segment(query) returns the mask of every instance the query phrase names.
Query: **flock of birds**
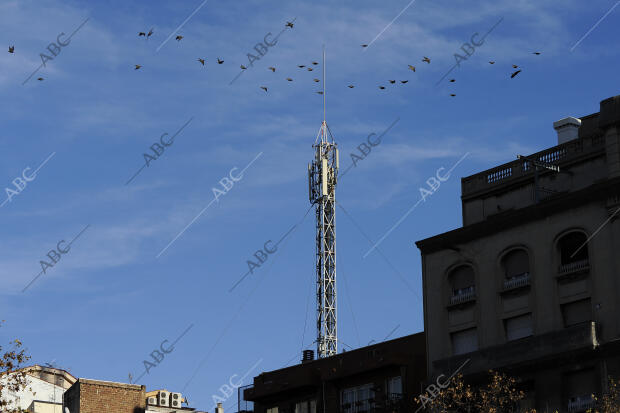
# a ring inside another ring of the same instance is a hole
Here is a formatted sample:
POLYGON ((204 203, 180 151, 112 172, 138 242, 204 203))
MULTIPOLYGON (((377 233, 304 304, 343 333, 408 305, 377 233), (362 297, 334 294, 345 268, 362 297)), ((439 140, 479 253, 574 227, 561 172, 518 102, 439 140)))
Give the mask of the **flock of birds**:
MULTIPOLYGON (((311 72, 320 64, 315 61, 313 61, 308 65, 300 64, 296 66, 300 69, 306 69, 306 71, 311 72)), ((153 27, 147 32, 142 31, 138 32, 138 37, 144 37, 148 40, 154 33, 153 27)), ((515 69, 510 75, 511 79, 515 78, 522 70, 518 65, 512 63, 512 68, 515 69)), ((198 57, 197 60, 203 67, 207 63, 207 59, 203 57, 198 57)), ((431 59, 424 55, 421 61, 430 65, 431 63, 431 59)), ((292 29, 294 27, 294 23, 287 21, 284 27, 292 29)), ((15 46, 11 45, 8 49, 8 53, 13 54, 15 53, 15 46)), ((415 73, 416 71, 416 66, 408 64, 408 69, 415 73)), ((178 43, 185 37, 182 35, 176 35, 175 39, 178 43)), ((269 87, 262 85, 259 87, 266 93, 268 93, 269 87)), ((138 70, 144 67, 140 64, 134 64, 134 70, 138 70)), ((216 61, 218 65, 224 64, 224 60, 217 57, 216 61)), ((397 79, 390 79, 387 81, 391 84, 397 84, 397 79)), ((274 73, 276 72, 276 67, 271 66, 267 69, 274 73)), ((404 85, 410 81, 406 79, 398 81, 404 85)), ((386 86, 382 85, 378 85, 379 90, 385 90, 386 86)), ((240 65, 241 70, 248 70, 247 66, 243 65, 240 65)), ((355 84, 350 84, 346 86, 350 89, 355 88, 355 84)), ((286 81, 293 82, 293 78, 289 77, 285 77, 286 81)), ((321 79, 313 78, 313 82, 318 83, 321 79)), ((453 84, 457 80, 453 78, 448 80, 453 84)), ((496 64, 495 60, 487 62, 492 65, 496 64)), ((368 47, 368 44, 362 44, 361 47, 364 48, 368 47)), ((44 77, 38 77, 38 81, 43 81, 44 77)), ((450 97, 455 97, 456 93, 450 93, 450 97)), ((317 91, 316 93, 322 95, 324 91, 317 91)), ((533 55, 539 55, 542 53, 537 51, 533 55)))

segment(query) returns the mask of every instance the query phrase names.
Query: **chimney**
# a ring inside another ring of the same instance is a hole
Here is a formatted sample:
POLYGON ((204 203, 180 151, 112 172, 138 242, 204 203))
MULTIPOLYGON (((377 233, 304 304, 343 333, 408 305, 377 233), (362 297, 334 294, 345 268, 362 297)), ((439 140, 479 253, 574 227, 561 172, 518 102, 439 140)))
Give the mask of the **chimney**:
POLYGON ((302 364, 309 362, 314 360, 314 351, 312 350, 304 350, 303 353, 302 360, 302 364))
POLYGON ((215 410, 215 413, 224 413, 224 410, 222 406, 222 403, 217 403, 217 406, 215 410))
POLYGON ((581 120, 573 117, 568 117, 557 121, 553 123, 553 128, 557 131, 558 137, 558 145, 578 138, 578 134, 579 128, 581 124, 581 120))

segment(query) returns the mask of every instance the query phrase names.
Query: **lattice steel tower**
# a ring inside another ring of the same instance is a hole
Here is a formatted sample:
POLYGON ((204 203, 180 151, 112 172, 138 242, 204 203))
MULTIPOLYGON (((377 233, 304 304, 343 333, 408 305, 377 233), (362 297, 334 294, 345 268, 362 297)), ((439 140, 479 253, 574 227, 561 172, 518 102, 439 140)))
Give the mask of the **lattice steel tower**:
POLYGON ((325 120, 325 53, 323 49, 323 97, 324 119, 314 144, 315 154, 314 160, 308 166, 309 190, 309 201, 316 206, 316 267, 317 283, 316 287, 317 301, 317 357, 324 358, 337 354, 337 308, 336 279, 336 245, 335 222, 335 192, 339 162, 338 149, 325 120))

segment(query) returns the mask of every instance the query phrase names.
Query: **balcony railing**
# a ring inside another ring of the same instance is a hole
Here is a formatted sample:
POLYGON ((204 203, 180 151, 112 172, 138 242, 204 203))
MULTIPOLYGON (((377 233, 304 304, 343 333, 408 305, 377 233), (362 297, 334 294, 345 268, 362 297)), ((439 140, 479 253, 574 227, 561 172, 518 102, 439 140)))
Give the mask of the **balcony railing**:
MULTIPOLYGON (((523 160, 516 160, 462 179, 462 195, 465 196, 489 189, 506 181, 519 178, 524 176, 533 175, 534 171, 534 167, 530 162, 523 160)), ((587 137, 576 139, 531 155, 529 157, 543 162, 552 163, 561 163, 578 159, 584 156, 594 155, 599 152, 604 152, 605 148, 604 145, 605 141, 599 137, 587 137)))
POLYGON ((586 259, 566 264, 560 265, 558 271, 558 275, 562 276, 589 270, 589 259, 586 259))
POLYGON ((595 407, 595 401, 593 395, 586 395, 582 396, 576 397, 569 399, 568 406, 568 412, 573 413, 586 412, 586 411, 595 407))
POLYGON ((504 280, 503 286, 504 290, 508 290, 522 287, 530 285, 531 281, 531 277, 529 272, 528 272, 513 276, 504 280))
POLYGON ((476 296, 475 290, 474 286, 470 286, 470 287, 453 291, 453 295, 450 298, 450 305, 458 304, 474 300, 476 296))

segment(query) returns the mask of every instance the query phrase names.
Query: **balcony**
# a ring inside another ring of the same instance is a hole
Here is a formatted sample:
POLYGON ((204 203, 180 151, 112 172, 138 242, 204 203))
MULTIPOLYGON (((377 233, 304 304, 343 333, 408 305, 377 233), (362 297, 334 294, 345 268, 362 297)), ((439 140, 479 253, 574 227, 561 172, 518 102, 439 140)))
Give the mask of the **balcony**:
POLYGON ((433 369, 440 373, 446 374, 455 370, 467 360, 470 360, 462 370, 463 375, 485 372, 491 369, 499 369, 511 366, 519 366, 523 368, 542 368, 543 364, 556 364, 565 358, 575 357, 581 354, 585 354, 598 347, 597 326, 596 322, 588 322, 579 324, 556 331, 537 335, 484 348, 470 353, 453 356, 433 361, 433 369))
POLYGON ((503 291, 507 291, 521 288, 525 287, 530 286, 531 282, 531 276, 529 272, 526 272, 518 275, 514 275, 510 277, 505 279, 503 285, 503 291))
POLYGON ((450 298, 450 305, 456 305, 465 303, 476 300, 475 286, 471 286, 466 288, 454 290, 453 294, 450 298))
POLYGON ((594 409, 595 405, 595 400, 593 395, 582 395, 582 396, 570 398, 568 404, 568 413, 578 413, 585 412, 591 409, 594 409))
POLYGON ((585 259, 565 264, 559 266, 558 271, 558 277, 562 277, 569 276, 582 273, 587 273, 589 270, 589 259, 585 259))

